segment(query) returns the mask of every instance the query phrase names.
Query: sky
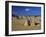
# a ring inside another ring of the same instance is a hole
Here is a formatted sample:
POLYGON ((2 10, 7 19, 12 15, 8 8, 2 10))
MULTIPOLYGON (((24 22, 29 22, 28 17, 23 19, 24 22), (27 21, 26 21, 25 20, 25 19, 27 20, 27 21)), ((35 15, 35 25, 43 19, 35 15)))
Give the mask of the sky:
POLYGON ((41 7, 35 7, 29 6, 31 7, 27 6, 12 6, 12 15, 21 16, 40 16, 41 14, 41 7))

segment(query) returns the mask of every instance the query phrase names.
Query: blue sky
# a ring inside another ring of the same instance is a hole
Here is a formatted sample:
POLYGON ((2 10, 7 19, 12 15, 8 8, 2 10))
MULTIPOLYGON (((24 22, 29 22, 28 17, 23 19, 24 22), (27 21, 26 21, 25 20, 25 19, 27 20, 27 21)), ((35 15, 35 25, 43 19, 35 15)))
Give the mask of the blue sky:
POLYGON ((22 16, 40 16, 41 14, 41 7, 34 7, 22 6, 12 6, 12 13, 13 15, 22 16))

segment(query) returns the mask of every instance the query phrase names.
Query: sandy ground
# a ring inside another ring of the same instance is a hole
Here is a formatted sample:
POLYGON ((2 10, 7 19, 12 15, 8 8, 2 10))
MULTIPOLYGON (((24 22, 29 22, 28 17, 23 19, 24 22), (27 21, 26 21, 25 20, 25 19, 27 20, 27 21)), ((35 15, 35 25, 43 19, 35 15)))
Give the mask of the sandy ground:
MULTIPOLYGON (((25 30, 37 30, 41 29, 41 25, 40 16, 37 17, 31 16, 30 17, 26 18, 28 17, 23 17, 23 19, 17 19, 16 17, 12 17, 12 31, 16 31, 25 30), (31 18, 32 22, 31 20, 30 27, 28 24, 27 19, 30 18, 31 18), (36 26, 35 23, 38 23, 36 26)), ((20 16, 20 18, 21 18, 21 17, 20 16)))

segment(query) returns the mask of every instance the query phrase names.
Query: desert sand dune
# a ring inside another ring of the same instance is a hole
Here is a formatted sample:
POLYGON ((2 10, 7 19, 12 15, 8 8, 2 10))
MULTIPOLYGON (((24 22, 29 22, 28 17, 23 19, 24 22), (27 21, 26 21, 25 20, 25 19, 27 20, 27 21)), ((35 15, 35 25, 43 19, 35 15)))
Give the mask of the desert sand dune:
POLYGON ((20 16, 18 20, 16 17, 12 17, 12 30, 14 31, 25 30, 37 30, 41 29, 41 20, 40 22, 41 19, 40 18, 42 17, 38 16, 39 17, 32 16, 28 17, 30 16, 26 17, 24 15, 22 19, 20 16), (30 17, 30 22, 31 20, 30 25, 29 27, 28 22, 29 21, 27 21, 30 17), (36 24, 38 25, 35 25, 36 24))

